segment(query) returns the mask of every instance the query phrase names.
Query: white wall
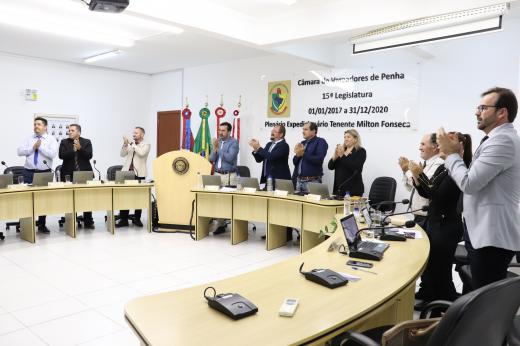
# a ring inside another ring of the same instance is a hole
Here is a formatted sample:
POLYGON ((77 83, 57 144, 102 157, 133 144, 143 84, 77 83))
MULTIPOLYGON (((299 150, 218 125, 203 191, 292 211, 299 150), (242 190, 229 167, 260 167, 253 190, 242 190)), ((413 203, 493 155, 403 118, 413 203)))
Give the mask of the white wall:
MULTIPOLYGON (((393 72, 411 64, 418 65, 419 75, 419 99, 420 109, 418 130, 399 133, 376 133, 361 129, 361 136, 368 155, 363 174, 366 194, 375 176, 394 176, 399 184, 397 198, 405 198, 409 196, 400 183, 401 172, 397 165, 397 158, 402 155, 418 160, 418 144, 423 134, 436 131, 442 125, 448 129, 470 133, 477 144, 483 135, 476 128, 474 110, 479 101, 479 94, 492 86, 504 86, 518 91, 520 46, 516 45, 517 35, 520 30, 520 22, 514 20, 504 23, 505 30, 501 32, 455 40, 433 43, 423 47, 435 56, 427 60, 411 53, 407 48, 352 57, 348 45, 336 46, 336 68, 347 68, 376 69, 393 72)), ((186 69, 184 73, 184 95, 188 97, 193 110, 197 113, 208 95, 212 112, 219 102, 220 94, 224 94, 225 107, 231 112, 239 94, 243 94, 241 158, 241 163, 250 166, 253 176, 259 176, 262 167, 252 159, 247 142, 247 138, 256 137, 264 144, 268 137, 268 132, 262 129, 266 113, 266 80, 290 79, 293 75, 303 73, 311 69, 319 70, 323 67, 293 58, 281 56, 266 57, 186 69)), ((332 153, 332 145, 342 141, 342 133, 328 129, 319 129, 319 135, 326 138, 329 143, 329 158, 332 153)), ((301 130, 291 130, 286 136, 291 147, 301 139, 301 130)), ((331 184, 333 179, 330 171, 326 170, 325 181, 331 184)), ((196 116, 192 130, 196 132, 200 123, 196 116)), ((211 116, 210 125, 214 131, 214 115, 211 116)), ((230 115, 226 120, 233 120, 230 115)))
MULTIPOLYGON (((0 148, 0 158, 10 165, 23 165, 25 159, 16 155, 17 148, 24 138, 32 134, 32 121, 34 113, 46 113, 72 115, 78 115, 83 130, 81 135, 92 140, 94 157, 104 177, 108 166, 121 164, 122 160, 119 155, 123 134, 130 134, 134 126, 148 122, 150 105, 150 76, 141 74, 113 71, 77 65, 42 60, 0 55, 0 114, 2 121, 2 144, 0 148), (39 93, 39 100, 35 102, 25 101, 23 92, 26 88, 37 89, 39 93)), ((57 157, 54 161, 54 167, 62 162, 57 157)))

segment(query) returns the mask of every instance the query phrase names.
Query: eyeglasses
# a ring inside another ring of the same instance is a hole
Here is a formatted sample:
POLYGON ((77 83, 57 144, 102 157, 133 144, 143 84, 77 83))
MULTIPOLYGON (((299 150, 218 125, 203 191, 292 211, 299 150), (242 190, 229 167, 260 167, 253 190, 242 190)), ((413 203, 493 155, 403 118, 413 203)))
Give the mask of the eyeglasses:
POLYGON ((489 108, 501 108, 495 105, 480 105, 476 107, 476 109, 478 112, 482 112, 488 109, 489 108))

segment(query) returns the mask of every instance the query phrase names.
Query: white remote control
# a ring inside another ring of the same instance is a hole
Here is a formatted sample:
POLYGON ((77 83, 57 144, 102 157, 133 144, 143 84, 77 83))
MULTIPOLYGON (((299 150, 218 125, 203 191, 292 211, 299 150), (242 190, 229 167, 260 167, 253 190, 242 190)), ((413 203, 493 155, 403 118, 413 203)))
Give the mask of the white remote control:
POLYGON ((279 315, 282 316, 287 317, 291 317, 294 315, 299 303, 298 299, 294 298, 286 298, 283 302, 279 310, 279 315))

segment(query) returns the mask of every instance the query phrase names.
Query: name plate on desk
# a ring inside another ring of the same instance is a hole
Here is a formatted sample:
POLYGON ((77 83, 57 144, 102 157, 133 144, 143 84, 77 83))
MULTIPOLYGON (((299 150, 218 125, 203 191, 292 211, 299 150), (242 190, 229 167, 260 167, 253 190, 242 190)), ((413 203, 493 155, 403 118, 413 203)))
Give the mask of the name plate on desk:
POLYGON ((288 195, 288 191, 284 190, 275 190, 274 193, 275 196, 282 197, 286 197, 288 195))
POLYGON ((48 185, 48 187, 63 187, 65 186, 65 182, 49 182, 48 185))
MULTIPOLYGON (((89 185, 100 185, 103 183, 99 180, 90 180, 86 182, 88 186, 89 185)), ((126 184, 126 181, 125 182, 126 184)))
POLYGON ((220 190, 220 186, 216 185, 206 185, 204 188, 205 190, 210 191, 218 191, 220 190))
POLYGON ((6 187, 9 189, 18 190, 25 189, 29 186, 28 185, 24 183, 22 184, 11 184, 6 187))
POLYGON ((321 195, 311 194, 307 194, 306 197, 307 200, 314 201, 320 201, 321 199, 321 195))
POLYGON ((252 187, 244 187, 242 191, 245 193, 255 193, 257 191, 256 188, 252 187))
POLYGON ((125 180, 124 183, 126 185, 139 185, 140 183, 140 181, 138 180, 125 180))

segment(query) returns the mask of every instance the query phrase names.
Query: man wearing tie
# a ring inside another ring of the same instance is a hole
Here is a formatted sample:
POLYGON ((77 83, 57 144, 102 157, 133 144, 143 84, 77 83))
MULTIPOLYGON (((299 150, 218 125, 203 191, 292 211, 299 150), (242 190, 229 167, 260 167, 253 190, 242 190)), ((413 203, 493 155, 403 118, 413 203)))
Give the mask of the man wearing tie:
MULTIPOLYGON (((93 151, 91 141, 88 139, 81 137, 81 126, 78 124, 71 124, 69 127, 69 138, 63 139, 60 144, 59 151, 59 158, 63 160, 61 171, 61 180, 64 181, 66 176, 73 177, 73 171, 92 171, 92 167, 90 161, 93 155, 93 151)), ((87 229, 94 229, 94 222, 92 216, 92 212, 83 212, 84 226, 87 229)))
POLYGON ((323 162, 328 150, 328 145, 324 138, 317 137, 317 132, 318 128, 316 123, 312 122, 306 122, 303 127, 303 133, 304 141, 296 145, 294 151, 293 163, 295 167, 292 180, 296 182, 296 191, 303 193, 308 193, 308 183, 321 183, 323 174, 323 162))
MULTIPOLYGON (((122 168, 123 171, 134 171, 136 180, 145 180, 147 173, 146 161, 150 150, 150 144, 144 140, 145 130, 141 127, 135 127, 133 134, 133 142, 130 142, 127 137, 123 137, 123 145, 120 152, 120 157, 126 157, 125 162, 122 168)), ((121 227, 128 226, 129 210, 120 210, 120 220, 114 227, 121 227)), ((143 227, 143 224, 140 219, 141 218, 142 210, 135 210, 134 217, 132 221, 135 226, 139 227, 143 227)))
POLYGON ((277 179, 291 179, 291 176, 288 163, 290 149, 284 138, 286 131, 284 125, 276 125, 271 132, 271 141, 267 143, 265 149, 261 147, 259 141, 255 139, 250 139, 249 144, 253 149, 253 155, 256 161, 256 162, 263 163, 260 183, 266 183, 268 177, 270 176, 274 181, 277 179))
MULTIPOLYGON (((219 139, 213 139, 213 149, 208 159, 214 164, 215 170, 215 175, 220 175, 222 185, 227 185, 236 180, 237 159, 239 151, 238 141, 230 136, 232 127, 230 123, 224 122, 219 125, 219 139)), ((214 232, 214 234, 220 234, 226 231, 225 219, 217 219, 217 228, 214 232)))
MULTIPOLYGON (((17 152, 18 156, 24 156, 26 157, 23 174, 24 182, 30 184, 33 182, 34 173, 51 172, 52 162, 58 151, 58 144, 55 138, 47 133, 47 119, 40 117, 35 117, 33 124, 34 134, 25 140, 23 144, 18 148, 17 152), (43 161, 47 161, 46 165, 43 161)), ((37 224, 39 232, 46 233, 50 232, 46 225, 46 216, 39 216, 37 224)))
MULTIPOLYGON (((439 157, 439 151, 435 133, 431 133, 423 136, 419 146, 420 156, 422 160, 423 172, 430 180, 438 167, 443 164, 444 160, 439 157)), ((409 159, 405 157, 400 157, 398 161, 403 173, 403 181, 407 190, 411 192, 410 205, 410 210, 416 210, 421 208, 426 205, 429 205, 429 200, 420 196, 415 190, 413 183, 413 176, 409 168, 409 159)), ((422 211, 414 212, 414 221, 423 228, 425 228, 427 212, 422 211)))
POLYGON ((520 250, 520 212, 519 208, 520 196, 520 139, 513 125, 518 109, 517 100, 512 90, 496 87, 483 93, 476 112, 477 126, 486 134, 475 152, 470 166, 467 168, 459 154, 461 145, 455 135, 448 135, 442 127, 438 133, 438 140, 441 156, 445 158, 445 166, 451 176, 463 193, 463 215, 465 223, 464 238, 471 269, 473 290, 493 282, 506 278, 508 265, 516 252, 520 250))

